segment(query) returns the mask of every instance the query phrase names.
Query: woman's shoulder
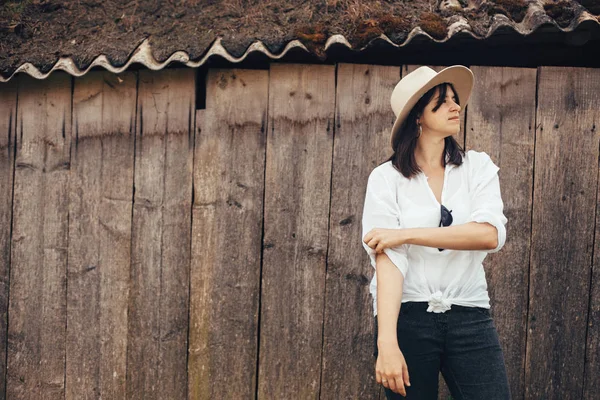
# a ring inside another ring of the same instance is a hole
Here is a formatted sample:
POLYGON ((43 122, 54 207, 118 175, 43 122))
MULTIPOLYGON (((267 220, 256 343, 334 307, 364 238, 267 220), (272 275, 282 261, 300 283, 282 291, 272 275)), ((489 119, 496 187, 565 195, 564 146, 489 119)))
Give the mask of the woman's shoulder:
POLYGON ((466 151, 465 154, 464 160, 472 164, 473 163, 479 163, 488 159, 490 159, 490 157, 487 153, 483 151, 479 151, 471 149, 471 150, 466 151))
POLYGON ((383 163, 375 167, 371 172, 368 178, 368 185, 374 187, 382 187, 384 186, 393 190, 397 190, 402 187, 403 183, 406 179, 396 168, 391 160, 383 163))
POLYGON ((468 150, 465 154, 463 161, 470 169, 476 171, 482 168, 492 168, 496 167, 490 156, 484 151, 468 150))
POLYGON ((377 173, 375 174, 381 173, 385 173, 389 174, 390 170, 395 168, 391 160, 382 163, 374 168, 371 173, 377 173))
POLYGON ((467 167, 469 179, 478 182, 486 181, 490 179, 498 173, 499 168, 487 153, 483 151, 470 150, 466 152, 463 160, 467 167))
POLYGON ((383 178, 391 183, 395 181, 401 180, 402 178, 406 179, 396 168, 390 159, 374 168, 370 173, 370 177, 382 179, 383 178))

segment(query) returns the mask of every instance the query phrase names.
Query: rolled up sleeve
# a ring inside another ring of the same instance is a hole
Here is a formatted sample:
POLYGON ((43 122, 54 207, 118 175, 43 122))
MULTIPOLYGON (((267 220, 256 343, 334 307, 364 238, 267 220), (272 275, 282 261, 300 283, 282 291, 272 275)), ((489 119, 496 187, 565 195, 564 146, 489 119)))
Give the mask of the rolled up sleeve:
POLYGON ((507 219, 503 212, 504 206, 501 193, 498 173, 499 169, 485 152, 478 152, 479 163, 473 163, 474 169, 472 176, 475 183, 471 193, 471 207, 470 221, 481 223, 488 223, 495 227, 497 231, 497 246, 493 249, 481 250, 488 253, 494 253, 499 251, 504 245, 506 241, 506 229, 507 219))
MULTIPOLYGON (((386 178, 377 168, 369 175, 367 186, 362 218, 362 244, 370 258, 371 265, 376 269, 376 251, 372 249, 364 242, 364 238, 368 232, 375 228, 397 229, 402 228, 399 210, 393 191, 386 178)), ((405 277, 408 268, 407 253, 407 245, 403 245, 391 248, 385 248, 384 252, 405 277)))

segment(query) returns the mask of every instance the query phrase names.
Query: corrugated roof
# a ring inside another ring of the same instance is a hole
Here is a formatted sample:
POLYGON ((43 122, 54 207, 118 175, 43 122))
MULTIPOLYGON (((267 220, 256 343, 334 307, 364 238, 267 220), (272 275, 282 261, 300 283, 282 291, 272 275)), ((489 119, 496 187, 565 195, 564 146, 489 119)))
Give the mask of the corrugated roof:
MULTIPOLYGON (((468 36, 478 40, 486 39, 511 29, 524 37, 536 31, 571 32, 575 30, 597 31, 600 26, 600 18, 591 12, 600 13, 600 6, 597 1, 505 0, 490 1, 474 0, 441 0, 436 6, 435 12, 422 12, 418 18, 410 19, 402 14, 403 3, 395 5, 394 15, 379 14, 363 20, 345 33, 319 32, 316 24, 304 29, 295 29, 292 40, 281 38, 281 43, 269 36, 267 45, 261 37, 255 39, 241 54, 235 46, 235 35, 226 36, 216 35, 199 58, 193 59, 188 51, 174 51, 167 59, 157 60, 155 54, 166 49, 152 47, 150 38, 146 38, 129 55, 125 63, 112 62, 106 55, 100 54, 82 69, 76 64, 77 55, 60 57, 50 69, 39 70, 34 60, 21 63, 6 76, 2 76, 10 66, 0 71, 0 82, 6 82, 18 73, 25 73, 39 79, 44 79, 54 71, 61 70, 75 76, 81 76, 94 67, 100 67, 115 73, 123 72, 136 62, 152 70, 159 70, 174 62, 193 68, 205 64, 209 58, 218 55, 233 63, 239 63, 255 52, 259 52, 272 59, 282 59, 291 49, 299 49, 325 60, 327 50, 334 44, 361 51, 367 49, 375 40, 382 40, 395 47, 406 47, 419 36, 441 44, 458 35, 468 36), (402 24, 414 20, 412 26, 402 24), (273 48, 282 50, 274 53, 273 48)), ((416 3, 426 7, 430 2, 413 2, 412 7, 408 12, 414 12, 416 3)), ((238 41, 243 42, 248 40, 238 36, 238 41)), ((333 2, 337 4, 337 0, 328 0, 328 4, 333 2)))

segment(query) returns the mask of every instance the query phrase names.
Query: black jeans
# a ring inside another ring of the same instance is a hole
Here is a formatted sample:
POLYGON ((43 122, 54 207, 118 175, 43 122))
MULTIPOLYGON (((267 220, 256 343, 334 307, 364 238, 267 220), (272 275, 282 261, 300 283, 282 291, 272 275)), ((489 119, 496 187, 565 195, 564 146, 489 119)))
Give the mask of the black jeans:
MULTIPOLYGON (((397 326, 397 336, 399 345, 407 364, 411 386, 406 386, 406 398, 385 387, 386 399, 438 400, 438 377, 441 372, 453 398, 457 400, 502 400, 511 399, 503 353, 495 326, 488 309, 483 308, 452 305, 450 310, 443 313, 427 312, 428 302, 408 302, 402 303, 397 326)), ((377 317, 375 317, 375 344, 374 355, 376 360, 378 354, 377 341, 377 317)))

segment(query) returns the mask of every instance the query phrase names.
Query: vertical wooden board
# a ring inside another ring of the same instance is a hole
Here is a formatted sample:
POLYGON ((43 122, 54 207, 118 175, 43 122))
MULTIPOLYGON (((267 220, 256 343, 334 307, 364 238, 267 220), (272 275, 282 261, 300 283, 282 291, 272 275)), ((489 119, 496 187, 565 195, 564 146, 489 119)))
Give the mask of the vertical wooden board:
POLYGON ((2 377, 0 381, 0 398, 4 398, 6 391, 6 354, 9 287, 10 246, 12 213, 13 184, 15 147, 18 79, 14 78, 7 83, 0 83, 0 373, 2 377))
POLYGON ((335 90, 334 65, 306 65, 274 64, 271 69, 269 87, 270 132, 267 139, 262 287, 258 395, 259 399, 286 398, 306 399, 318 397, 321 368, 321 362, 326 253, 327 249, 335 90))
POLYGON ((127 367, 127 397, 133 399, 183 399, 187 397, 187 344, 191 226, 192 170, 195 99, 195 70, 186 68, 157 71, 139 71, 135 161, 135 190, 133 212, 131 290, 129 305, 127 367))
MULTIPOLYGON (((465 123, 467 111, 469 107, 463 103, 463 106, 461 106, 460 115, 460 124, 461 128, 459 132, 454 136, 458 144, 464 148, 465 144, 465 123)), ((450 392, 441 373, 439 375, 439 385, 438 400, 446 400, 450 398, 450 392)), ((405 65, 403 69, 403 76, 405 76, 409 73, 422 66, 423 65, 405 65)), ((437 72, 438 72, 447 67, 448 66, 442 66, 426 65, 437 72)), ((410 372, 410 366, 409 369, 410 372)))
POLYGON ((66 394, 66 399, 97 398, 125 398, 127 334, 127 317, 130 257, 136 98, 137 74, 129 72, 118 75, 102 71, 92 71, 74 81, 73 102, 73 120, 74 132, 69 190, 69 255, 67 297, 66 394))
MULTIPOLYGON (((598 170, 596 213, 596 221, 595 240, 593 250, 593 257, 592 274, 590 292, 590 311, 587 322, 586 355, 585 355, 583 399, 589 399, 600 398, 600 297, 600 164, 598 170)), ((599 129, 595 125, 594 129, 599 129)))
POLYGON ((255 397, 257 355, 261 246, 268 91, 268 71, 226 69, 209 71, 207 79, 207 109, 198 111, 194 177, 194 193, 190 321, 189 363, 188 367, 189 399, 251 399, 255 397))
POLYGON ((361 244, 361 220, 367 181, 370 172, 391 155, 390 134, 395 118, 389 100, 394 87, 400 78, 400 68, 369 65, 339 64, 337 71, 336 108, 329 243, 327 269, 321 398, 326 399, 350 398, 369 399, 378 399, 380 387, 375 381, 374 370, 374 323, 372 299, 369 293, 369 284, 374 272, 361 244))
POLYGON ((517 399, 522 396, 524 389, 524 368, 528 298, 529 262, 530 249, 534 146, 535 141, 536 69, 488 67, 472 67, 475 77, 475 85, 469 105, 466 140, 467 148, 486 152, 500 168, 500 182, 505 214, 509 222, 507 226, 507 241, 501 252, 488 255, 484 263, 486 277, 494 321, 498 331, 503 349, 512 396, 517 399))
POLYGON ((599 130, 594 126, 599 119, 600 99, 600 71, 596 69, 576 68, 543 67, 538 70, 539 77, 537 123, 539 129, 536 134, 534 193, 530 284, 525 389, 525 398, 570 399, 574 393, 582 393, 585 350, 585 337, 588 308, 598 173, 599 130))
MULTIPOLYGON (((464 148, 465 138, 465 126, 466 116, 468 107, 468 103, 465 107, 461 105, 460 116, 460 124, 461 128, 459 132, 454 136, 457 142, 464 148)), ((424 65, 414 65, 403 65, 403 72, 402 76, 405 76, 409 73, 424 65)), ((443 66, 425 65, 438 72, 449 66, 443 66)), ((439 400, 445 400, 449 397, 449 392, 447 392, 447 388, 445 388, 446 392, 441 396, 440 396, 439 400)), ((441 376, 440 374, 440 379, 442 379, 441 376)))
POLYGON ((14 182, 13 227, 11 246, 11 257, 7 365, 7 399, 63 399, 65 374, 66 278, 68 234, 68 190, 69 148, 71 137, 71 76, 62 72, 56 72, 44 80, 38 80, 25 75, 19 76, 17 127, 17 147, 14 182))

